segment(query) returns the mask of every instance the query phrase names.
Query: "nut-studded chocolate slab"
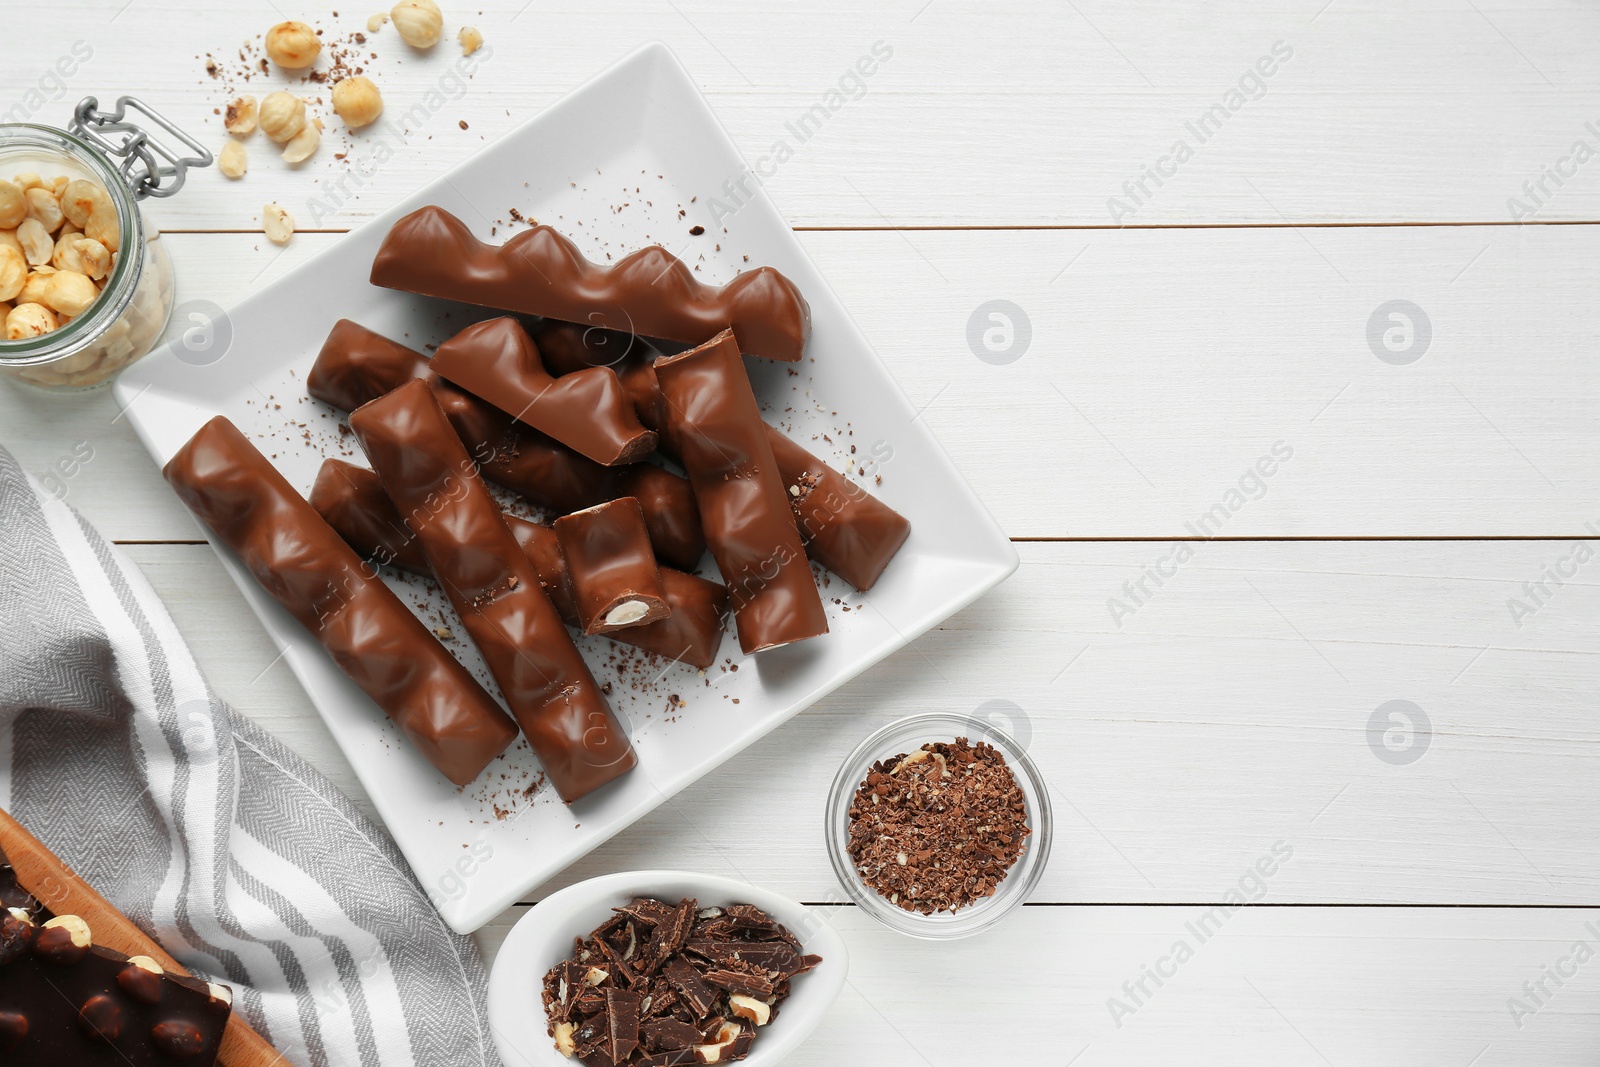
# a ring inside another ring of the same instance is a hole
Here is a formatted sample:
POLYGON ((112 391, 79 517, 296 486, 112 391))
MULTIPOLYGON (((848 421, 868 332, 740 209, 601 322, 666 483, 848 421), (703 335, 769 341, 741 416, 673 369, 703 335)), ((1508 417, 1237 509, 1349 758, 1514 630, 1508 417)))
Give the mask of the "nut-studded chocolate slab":
POLYGON ((55 1067, 110 1065, 114 1067, 207 1067, 215 1063, 231 1011, 232 994, 227 988, 166 971, 150 957, 132 957, 92 944, 92 931, 79 916, 58 916, 38 926, 20 909, 0 914, 0 1062, 55 1067))
POLYGON ((690 897, 673 904, 652 898, 635 898, 585 938, 578 938, 572 956, 549 970, 542 986, 549 1033, 559 1051, 592 1067, 634 1065, 648 1067, 729 1062, 746 1058, 789 994, 791 980, 819 965, 821 957, 801 954, 799 941, 785 928, 752 904, 702 908, 690 897))

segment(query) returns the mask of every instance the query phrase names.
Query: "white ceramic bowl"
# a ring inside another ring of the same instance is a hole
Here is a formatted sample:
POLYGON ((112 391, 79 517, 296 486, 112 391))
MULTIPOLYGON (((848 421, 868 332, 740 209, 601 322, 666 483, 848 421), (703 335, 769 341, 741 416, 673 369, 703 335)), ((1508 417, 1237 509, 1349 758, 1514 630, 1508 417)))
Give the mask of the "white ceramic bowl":
POLYGON ((549 969, 571 953, 574 937, 586 936, 611 916, 613 910, 639 896, 651 896, 670 902, 693 896, 705 907, 747 902, 768 913, 801 940, 804 952, 822 956, 822 962, 813 970, 793 979, 791 996, 782 1003, 777 1018, 759 1030, 750 1056, 739 1063, 747 1067, 767 1067, 787 1056, 806 1038, 841 992, 848 974, 848 954, 843 940, 821 914, 780 895, 725 877, 677 871, 632 871, 597 877, 563 889, 535 905, 514 927, 495 958, 488 989, 489 1020, 495 1043, 507 1067, 571 1067, 578 1062, 559 1054, 547 1032, 547 1019, 542 1003, 542 979, 549 969))

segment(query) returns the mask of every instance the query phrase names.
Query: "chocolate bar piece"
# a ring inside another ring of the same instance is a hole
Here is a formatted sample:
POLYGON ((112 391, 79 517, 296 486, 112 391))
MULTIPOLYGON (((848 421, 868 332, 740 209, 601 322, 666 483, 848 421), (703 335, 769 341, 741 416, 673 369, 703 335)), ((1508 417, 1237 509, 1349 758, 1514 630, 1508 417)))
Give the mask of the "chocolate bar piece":
POLYGON ((629 739, 607 703, 457 435, 425 382, 416 379, 352 412, 349 422, 392 502, 414 532, 433 571, 457 611, 559 795, 569 804, 626 773, 637 763, 629 739))
POLYGON ((66 914, 36 926, 21 910, 0 914, 0 1062, 45 1065, 114 1065, 118 1067, 170 1067, 174 1064, 208 1067, 216 1062, 231 1011, 232 993, 226 987, 167 972, 149 956, 132 957, 92 943, 92 932, 82 918, 66 914))
POLYGON ((605 467, 635 462, 654 451, 658 435, 641 425, 619 380, 610 368, 592 368, 557 379, 544 368, 536 346, 515 318, 500 317, 471 325, 439 346, 430 365, 434 373, 605 467))
POLYGON ((579 624, 585 634, 607 633, 664 619, 670 612, 639 504, 631 498, 622 498, 558 518, 553 525, 567 563, 579 624))
POLYGON ((606 267, 589 262, 566 237, 546 225, 536 225, 497 247, 480 242, 463 222, 440 207, 430 205, 405 216, 390 230, 373 261, 372 284, 413 293, 610 328, 695 345, 726 329, 733 329, 743 352, 785 362, 799 361, 810 331, 810 309, 797 287, 777 270, 766 266, 742 273, 722 288, 701 284, 690 267, 657 245, 641 249, 606 267))
POLYGON ((309 395, 349 412, 414 378, 426 379, 485 479, 518 493, 540 506, 564 514, 623 496, 639 500, 657 557, 684 570, 695 568, 706 549, 692 492, 687 480, 648 462, 607 468, 530 428, 520 425, 503 412, 438 377, 425 356, 348 320, 340 320, 330 332, 306 380, 309 395))
POLYGON ((204 425, 166 465, 162 473, 184 504, 238 557, 257 582, 330 652, 336 665, 380 706, 428 761, 457 786, 469 783, 516 738, 516 729, 500 707, 230 421, 220 415, 204 425))
POLYGON ((748 654, 827 633, 828 624, 766 432, 732 332, 726 330, 704 345, 656 362, 655 367, 668 408, 668 436, 679 453, 695 493, 707 541, 730 592, 741 648, 748 654))
MULTIPOLYGON (((870 590, 910 535, 910 524, 904 517, 774 427, 767 426, 767 436, 809 557, 860 590, 870 590)), ((661 434, 666 432, 665 402, 650 357, 650 347, 641 340, 601 330, 547 320, 533 332, 550 368, 559 375, 609 359, 633 402, 641 423, 661 434)), ((657 446, 665 453, 672 454, 672 443, 664 436, 657 446)))
POLYGON ((543 1001, 551 1034, 559 1051, 589 1064, 642 1065, 732 1062, 748 1056, 761 1029, 770 1023, 791 991, 791 980, 821 963, 820 957, 798 955, 799 942, 790 931, 750 904, 700 910, 697 901, 687 897, 674 906, 643 897, 619 909, 587 937, 577 939, 572 957, 549 969, 543 983, 543 1001), (714 961, 680 951, 684 945, 720 946, 714 961), (750 921, 729 920, 731 910, 740 907, 750 921))
MULTIPOLYGON (((311 495, 311 503, 358 554, 375 563, 390 565, 425 576, 431 574, 424 553, 372 471, 330 458, 320 470, 311 495)), ((660 572, 669 614, 659 622, 619 630, 607 635, 610 639, 704 669, 713 665, 721 643, 723 622, 729 602, 723 585, 664 566, 660 572)), ((557 536, 552 529, 506 513, 506 522, 537 574, 543 588, 568 626, 579 627, 569 573, 557 536)))

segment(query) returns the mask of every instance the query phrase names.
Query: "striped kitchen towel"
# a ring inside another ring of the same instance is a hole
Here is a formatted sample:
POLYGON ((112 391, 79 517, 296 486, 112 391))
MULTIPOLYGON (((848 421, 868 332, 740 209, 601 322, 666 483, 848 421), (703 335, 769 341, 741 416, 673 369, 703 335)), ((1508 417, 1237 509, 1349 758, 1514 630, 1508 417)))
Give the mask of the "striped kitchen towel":
POLYGON ((498 1067, 483 1006, 485 975, 475 944, 445 927, 389 837, 318 773, 248 718, 235 713, 213 694, 165 609, 137 568, 68 506, 39 487, 0 447, 0 804, 188 968, 233 987, 237 1009, 298 1067, 498 1067))

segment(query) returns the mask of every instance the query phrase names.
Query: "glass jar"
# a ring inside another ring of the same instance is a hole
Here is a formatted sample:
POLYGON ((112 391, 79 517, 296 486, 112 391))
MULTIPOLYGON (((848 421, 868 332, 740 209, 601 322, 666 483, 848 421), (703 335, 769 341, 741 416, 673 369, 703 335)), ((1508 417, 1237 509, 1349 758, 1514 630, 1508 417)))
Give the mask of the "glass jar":
POLYGON ((201 146, 134 98, 120 97, 115 112, 101 113, 94 97, 81 101, 67 130, 31 124, 0 124, 0 179, 10 180, 22 174, 37 174, 47 186, 59 176, 86 180, 106 190, 116 214, 118 241, 103 288, 87 309, 56 328, 36 336, 10 341, 0 329, 0 373, 14 381, 54 390, 83 390, 106 385, 119 371, 149 352, 162 337, 173 307, 175 287, 171 262, 157 230, 145 221, 137 202, 148 196, 169 197, 182 186, 187 166, 209 166, 212 155, 201 146), (193 155, 180 157, 125 116, 130 107, 183 144, 193 155))

